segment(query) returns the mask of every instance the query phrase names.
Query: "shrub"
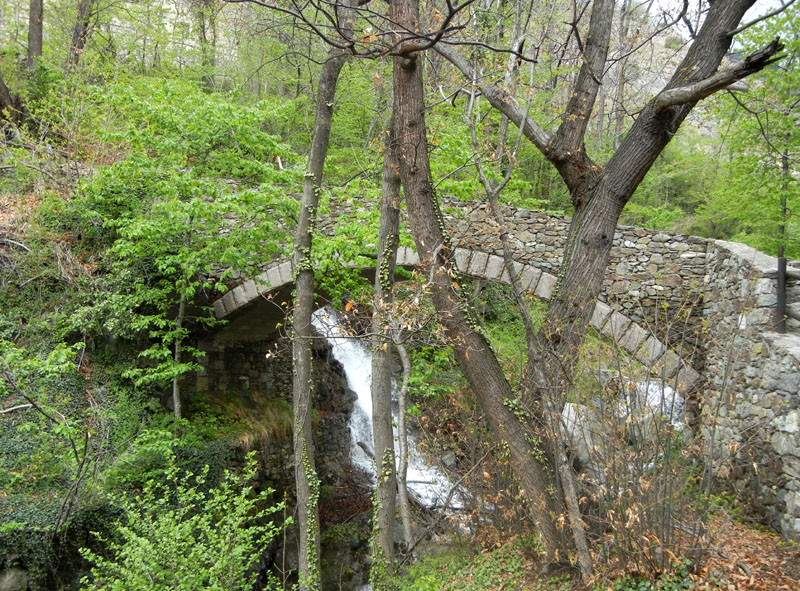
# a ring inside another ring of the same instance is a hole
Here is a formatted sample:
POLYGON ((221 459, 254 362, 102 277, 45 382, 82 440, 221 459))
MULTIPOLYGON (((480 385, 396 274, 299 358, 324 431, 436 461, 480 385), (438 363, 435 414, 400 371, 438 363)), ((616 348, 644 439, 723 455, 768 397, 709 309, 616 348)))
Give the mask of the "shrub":
POLYGON ((207 468, 195 476, 189 473, 180 474, 174 458, 169 462, 163 479, 147 481, 139 495, 126 495, 115 498, 125 516, 114 525, 108 538, 95 534, 107 547, 107 556, 102 556, 84 548, 80 553, 94 564, 90 576, 83 579, 83 590, 137 591, 143 589, 154 591, 192 591, 201 589, 211 591, 244 591, 253 588, 257 574, 253 567, 259 558, 260 552, 278 532, 278 527, 267 519, 269 515, 282 508, 281 504, 270 507, 266 505, 267 497, 274 491, 268 490, 255 494, 252 487, 245 484, 256 474, 255 461, 251 453, 242 474, 227 473, 221 484, 204 492, 207 468))

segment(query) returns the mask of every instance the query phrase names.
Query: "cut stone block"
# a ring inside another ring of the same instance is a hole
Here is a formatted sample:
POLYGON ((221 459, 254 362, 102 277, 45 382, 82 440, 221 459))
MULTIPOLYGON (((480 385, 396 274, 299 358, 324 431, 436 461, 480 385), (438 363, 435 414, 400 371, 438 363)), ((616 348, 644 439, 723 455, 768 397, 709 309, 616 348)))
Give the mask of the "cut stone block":
POLYGON ((397 264, 401 266, 418 266, 420 262, 418 254, 413 248, 409 247, 399 247, 398 250, 397 260, 397 264))
POLYGON ((489 257, 488 254, 481 252, 473 252, 473 255, 470 261, 468 274, 477 277, 483 277, 489 257))
POLYGON ((455 248, 455 257, 456 265, 459 271, 463 273, 467 272, 469 264, 469 260, 471 252, 469 250, 462 248, 455 248))
POLYGON ((279 266, 271 266, 266 272, 268 280, 271 285, 273 289, 280 287, 283 283, 280 272, 279 266))
POLYGON ((537 268, 530 265, 524 265, 520 280, 524 291, 533 291, 535 290, 542 275, 542 271, 537 268))
POLYGON ((619 343, 625 334, 630 324, 630 319, 617 311, 613 311, 607 321, 602 328, 602 333, 616 343, 619 343))
POLYGON ((678 391, 681 392, 689 392, 700 379, 701 375, 690 366, 684 366, 680 368, 674 381, 676 382, 678 391))
POLYGON ((665 353, 658 361, 655 366, 659 374, 662 379, 669 379, 676 375, 676 374, 682 366, 682 361, 676 353, 670 350, 665 353))
POLYGON ((228 315, 226 310, 222 299, 220 298, 214 302, 213 307, 214 305, 214 311, 215 317, 219 319, 223 318, 228 315))
MULTIPOLYGON (((509 273, 507 268, 504 268, 503 272, 499 280, 502 284, 511 285, 511 277, 509 273)), ((512 262, 512 267, 514 271, 515 277, 519 277, 524 265, 518 262, 512 262)))
POLYGON ((631 323, 623 336, 619 341, 620 346, 626 351, 632 353, 636 352, 649 335, 648 331, 644 329, 636 323, 631 323))
POLYGON ((240 287, 244 290, 244 295, 247 299, 248 302, 252 301, 258 298, 259 296, 256 283, 252 280, 248 280, 240 287))
POLYGON ((591 319, 591 324, 595 330, 600 331, 604 323, 612 311, 611 307, 607 304, 597 300, 591 319))
POLYGON ((257 276, 255 280, 257 287, 258 294, 261 295, 268 292, 272 290, 272 285, 269 280, 267 272, 264 272, 257 276))
POLYGON ((484 274, 484 278, 490 281, 497 281, 502 275, 505 268, 505 262, 503 258, 496 255, 490 255, 488 259, 486 270, 484 274))
POLYGON ((226 316, 230 314, 236 310, 237 306, 232 291, 228 291, 221 299, 226 312, 226 316))
POLYGON ((285 261, 278 266, 279 275, 281 280, 281 285, 284 285, 293 282, 293 266, 292 261, 285 261))
POLYGON ((250 303, 251 300, 246 297, 245 291, 241 285, 232 290, 231 293, 233 296, 236 307, 238 309, 243 307, 250 303))
POLYGON ((555 288, 557 281, 556 277, 547 273, 542 273, 541 277, 534 292, 536 296, 546 300, 550 299, 555 288))
POLYGON ((663 355, 667 348, 661 341, 654 336, 650 335, 635 354, 635 358, 646 366, 649 367, 653 366, 658 359, 663 355))

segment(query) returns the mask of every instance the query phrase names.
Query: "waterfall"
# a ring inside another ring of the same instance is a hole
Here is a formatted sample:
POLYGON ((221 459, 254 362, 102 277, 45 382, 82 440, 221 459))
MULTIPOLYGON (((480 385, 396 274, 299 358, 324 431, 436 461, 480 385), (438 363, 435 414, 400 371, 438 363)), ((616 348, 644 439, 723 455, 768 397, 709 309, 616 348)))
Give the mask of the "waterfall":
MULTIPOLYGON (((351 462, 376 479, 374 461, 365 453, 361 446, 365 446, 372 451, 373 445, 371 385, 371 370, 372 354, 364 342, 347 334, 341 327, 338 313, 327 307, 318 310, 312 314, 312 325, 324 337, 331 347, 333 357, 342 365, 348 386, 357 396, 356 402, 348 424, 351 440, 351 462)), ((409 433, 408 440, 409 463, 407 478, 409 492, 421 503, 429 507, 442 506, 452 485, 444 474, 437 468, 428 464, 417 448, 416 439, 409 433)), ((456 508, 463 504, 459 494, 454 494, 449 506, 456 508)), ((397 405, 393 404, 393 423, 397 422, 397 405)), ((395 454, 398 455, 398 440, 395 432, 395 454)))

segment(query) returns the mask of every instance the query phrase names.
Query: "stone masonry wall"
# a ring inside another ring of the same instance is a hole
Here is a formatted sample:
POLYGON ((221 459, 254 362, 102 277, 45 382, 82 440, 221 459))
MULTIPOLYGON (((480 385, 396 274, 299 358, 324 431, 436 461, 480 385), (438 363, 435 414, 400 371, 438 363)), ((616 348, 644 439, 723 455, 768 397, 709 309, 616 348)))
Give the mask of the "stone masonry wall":
MULTIPOLYGON (((619 226, 615 235, 608 268, 600 298, 635 322, 649 328, 662 340, 678 351, 699 370, 703 364, 703 352, 700 341, 703 280, 709 240, 691 236, 624 226, 619 226)), ((557 276, 571 219, 567 217, 506 207, 503 213, 510 236, 515 259, 557 276)), ((445 218, 455 245, 502 256, 500 229, 482 202, 454 207, 445 206, 445 218)))
MULTIPOLYGON (((251 400, 250 395, 255 394, 254 400, 281 399, 291 404, 293 376, 289 342, 279 343, 284 350, 275 355, 275 341, 260 341, 225 344, 208 340, 201 343, 200 347, 207 355, 200 360, 204 368, 198 373, 195 384, 198 391, 214 398, 229 399, 241 397, 246 401, 251 400)), ((319 341, 315 341, 313 360, 315 385, 314 394, 314 407, 318 417, 314 429, 314 442, 318 472, 325 483, 335 483, 351 470, 349 455, 350 439, 347 424, 356 395, 347 387, 340 365, 329 356, 330 349, 319 341)), ((264 469, 273 487, 293 487, 294 471, 291 434, 284 438, 261 442, 265 464, 264 469)))
MULTIPOLYGON (((705 281, 705 321, 707 340, 705 407, 702 418, 702 434, 706 447, 713 455, 718 485, 728 485, 786 537, 800 540, 800 378, 800 334, 774 334, 776 293, 776 260, 743 245, 719 241, 711 244, 708 254, 708 269, 705 281)), ((800 303, 800 286, 795 278, 789 284, 789 299, 800 303)), ((790 320, 790 328, 797 329, 797 320, 790 320)))

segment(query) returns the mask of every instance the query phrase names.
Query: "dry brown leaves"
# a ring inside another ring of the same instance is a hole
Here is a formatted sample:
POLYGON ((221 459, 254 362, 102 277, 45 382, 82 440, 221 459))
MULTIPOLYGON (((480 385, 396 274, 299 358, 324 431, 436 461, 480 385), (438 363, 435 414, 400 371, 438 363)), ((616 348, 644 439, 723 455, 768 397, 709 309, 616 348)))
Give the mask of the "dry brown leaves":
POLYGON ((716 547, 706 563, 694 576, 698 590, 751 591, 797 591, 800 587, 800 545, 786 543, 776 534, 759 530, 752 527, 736 523, 728 523, 720 526, 716 547))
POLYGON ((0 229, 8 232, 20 225, 20 222, 27 219, 28 215, 38 206, 39 200, 32 191, 23 195, 5 194, 0 195, 0 229))

